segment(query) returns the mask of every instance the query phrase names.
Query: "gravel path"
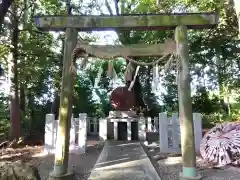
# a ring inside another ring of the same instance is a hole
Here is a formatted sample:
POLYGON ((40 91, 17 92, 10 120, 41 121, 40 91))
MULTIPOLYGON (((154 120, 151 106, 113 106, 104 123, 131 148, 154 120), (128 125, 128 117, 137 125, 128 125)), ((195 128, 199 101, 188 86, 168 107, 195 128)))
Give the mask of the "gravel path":
MULTIPOLYGON (((182 169, 182 157, 176 154, 163 154, 159 153, 159 149, 151 150, 147 147, 143 145, 143 147, 145 151, 149 157, 152 163, 162 180, 179 180, 179 173, 182 169)), ((210 165, 205 164, 201 158, 197 156, 197 173, 201 174, 203 178, 203 180, 240 180, 240 168, 231 166, 228 166, 220 168, 211 168, 210 165)))
MULTIPOLYGON (((206 166, 200 157, 197 157, 197 172, 202 175, 203 179, 204 180, 240 180, 240 168, 235 167, 231 166, 227 166, 222 168, 211 168, 206 166)), ((161 176, 163 180, 178 180, 179 178, 179 173, 182 169, 182 158, 180 157, 169 157, 169 158, 157 161, 157 166, 160 172, 160 176, 161 176)))

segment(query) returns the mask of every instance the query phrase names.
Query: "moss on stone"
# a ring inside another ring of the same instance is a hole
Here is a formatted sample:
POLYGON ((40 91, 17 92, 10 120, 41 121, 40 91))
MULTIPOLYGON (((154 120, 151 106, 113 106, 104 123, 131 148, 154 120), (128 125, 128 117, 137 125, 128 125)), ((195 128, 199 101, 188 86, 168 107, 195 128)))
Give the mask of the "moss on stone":
POLYGON ((107 18, 106 17, 94 19, 99 22, 95 23, 98 24, 98 27, 104 26, 105 27, 112 27, 110 26, 117 27, 124 27, 124 23, 128 26, 134 25, 139 26, 167 26, 188 25, 198 25, 213 24, 213 18, 210 16, 206 16, 199 14, 194 14, 190 15, 154 15, 124 16, 114 16, 107 18), (103 23, 98 23, 100 22, 102 22, 103 23))
POLYGON ((71 16, 67 17, 67 16, 63 17, 59 16, 50 16, 36 17, 36 26, 40 28, 49 30, 50 29, 59 29, 69 27, 78 28, 81 30, 85 29, 90 30, 98 29, 99 30, 105 28, 123 28, 127 30, 135 30, 140 28, 143 30, 147 30, 156 29, 157 26, 161 29, 166 29, 173 28, 179 25, 194 26, 198 26, 196 27, 202 26, 213 25, 217 24, 216 14, 205 13, 201 14, 192 14, 168 14, 150 15, 146 15, 112 16, 71 16))
POLYGON ((187 30, 186 26, 177 26, 175 30, 175 39, 177 43, 186 42, 187 34, 187 30))
POLYGON ((155 25, 169 26, 186 25, 198 25, 211 24, 213 23, 211 18, 198 14, 194 14, 192 15, 171 15, 157 16, 153 16, 148 19, 148 24, 153 24, 151 25, 157 24, 155 25))

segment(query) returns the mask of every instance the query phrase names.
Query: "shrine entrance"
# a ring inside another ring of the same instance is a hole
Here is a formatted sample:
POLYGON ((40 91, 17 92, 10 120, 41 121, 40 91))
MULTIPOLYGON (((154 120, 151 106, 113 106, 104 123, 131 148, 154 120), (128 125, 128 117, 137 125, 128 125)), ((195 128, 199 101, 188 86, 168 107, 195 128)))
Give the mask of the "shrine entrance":
MULTIPOLYGON (((110 100, 112 107, 116 110, 114 111, 110 111, 107 120, 108 118, 109 123, 113 123, 113 126, 110 126, 113 128, 114 140, 138 140, 138 119, 139 117, 134 110, 132 110, 135 104, 135 96, 134 91, 128 91, 130 90, 126 87, 119 87, 115 89, 114 89, 112 93, 111 92, 110 100)), ((111 132, 110 128, 109 129, 111 132)))
POLYGON ((118 139, 116 140, 127 140, 127 122, 118 122, 118 126, 117 129, 118 127, 117 133, 118 131, 118 139))
MULTIPOLYGON (((118 127, 117 132, 117 140, 119 140, 123 141, 128 140, 128 133, 127 122, 118 122, 117 129, 118 127)), ((135 140, 134 141, 138 140, 138 122, 131 122, 131 140, 135 140)))
POLYGON ((138 140, 138 122, 131 122, 131 130, 132 134, 131 135, 131 139, 134 141, 138 140))

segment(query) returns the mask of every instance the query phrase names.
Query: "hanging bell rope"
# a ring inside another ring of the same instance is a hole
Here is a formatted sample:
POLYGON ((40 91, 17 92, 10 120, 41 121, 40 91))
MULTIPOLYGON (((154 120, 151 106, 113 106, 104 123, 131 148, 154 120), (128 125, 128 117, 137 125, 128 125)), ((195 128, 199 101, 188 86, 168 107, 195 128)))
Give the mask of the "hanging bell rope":
POLYGON ((132 80, 128 89, 128 91, 131 91, 135 83, 137 75, 138 75, 138 72, 140 68, 140 66, 137 66, 136 71, 135 69, 135 74, 133 80, 132 80))

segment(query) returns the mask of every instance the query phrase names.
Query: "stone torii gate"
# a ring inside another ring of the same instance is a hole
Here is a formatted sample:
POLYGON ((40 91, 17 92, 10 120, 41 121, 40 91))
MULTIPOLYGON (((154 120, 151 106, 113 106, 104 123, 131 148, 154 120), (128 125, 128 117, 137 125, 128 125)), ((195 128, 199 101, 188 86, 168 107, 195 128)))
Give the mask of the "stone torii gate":
MULTIPOLYGON (((180 58, 180 66, 178 70, 178 84, 179 110, 181 133, 181 143, 183 163, 183 170, 179 177, 185 180, 200 179, 201 177, 196 174, 196 159, 192 114, 190 81, 189 68, 189 59, 187 33, 187 29, 201 29, 214 28, 218 22, 218 15, 215 13, 179 13, 177 14, 150 14, 146 15, 142 14, 129 15, 111 16, 106 15, 102 16, 87 15, 81 16, 45 16, 35 17, 35 26, 41 30, 62 31, 66 30, 63 68, 62 83, 59 117, 59 128, 56 148, 54 169, 50 176, 53 179, 66 179, 70 174, 67 173, 69 138, 69 125, 72 112, 72 102, 73 82, 74 74, 71 70, 72 58, 71 59, 72 52, 77 42, 77 31, 92 31, 115 30, 113 29, 122 30, 175 30, 175 35, 176 49, 177 53, 180 58)), ((128 50, 128 56, 136 57, 143 56, 161 56, 165 53, 164 49, 166 45, 133 45, 126 47, 119 47, 117 48, 128 50), (136 51, 139 47, 142 51, 136 51)), ((100 46, 107 51, 116 46, 100 46)), ((96 48, 96 46, 91 46, 88 48, 96 48)))

